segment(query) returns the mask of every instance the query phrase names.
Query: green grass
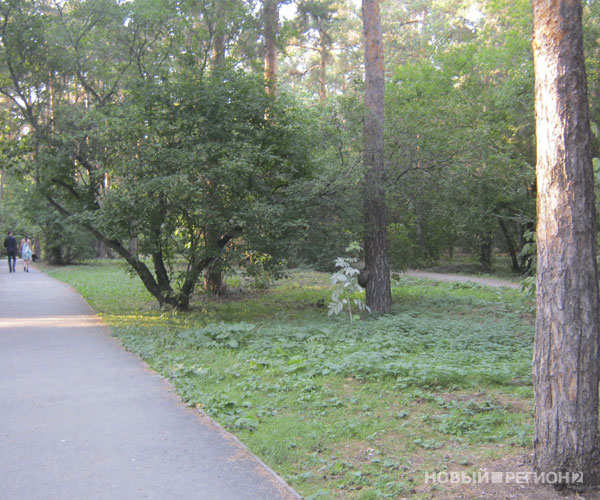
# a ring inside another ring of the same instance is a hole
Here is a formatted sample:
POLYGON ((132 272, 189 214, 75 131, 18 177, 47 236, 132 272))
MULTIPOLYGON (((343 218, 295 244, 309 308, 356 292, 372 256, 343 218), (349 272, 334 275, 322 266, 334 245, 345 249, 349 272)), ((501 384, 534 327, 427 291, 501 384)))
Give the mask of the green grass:
POLYGON ((435 485, 423 485, 423 473, 441 470, 467 470, 511 453, 524 454, 531 440, 532 424, 531 364, 533 332, 531 308, 517 291, 470 284, 452 284, 405 277, 393 283, 394 308, 390 315, 364 318, 351 326, 347 317, 328 317, 326 305, 331 292, 325 273, 295 271, 267 291, 251 290, 240 276, 230 282, 231 297, 218 301, 199 294, 190 313, 176 314, 158 310, 147 293, 114 262, 48 270, 49 274, 74 285, 105 319, 127 349, 139 354, 152 368, 170 379, 185 402, 204 410, 242 439, 251 449, 309 499, 430 498, 435 485))

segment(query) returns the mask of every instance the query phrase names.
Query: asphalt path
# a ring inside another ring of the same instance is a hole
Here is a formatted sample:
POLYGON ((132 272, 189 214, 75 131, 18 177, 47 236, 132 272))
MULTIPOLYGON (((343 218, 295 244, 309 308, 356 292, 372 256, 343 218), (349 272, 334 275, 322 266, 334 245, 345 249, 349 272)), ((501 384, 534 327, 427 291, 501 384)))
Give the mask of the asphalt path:
POLYGON ((166 381, 154 373, 139 359, 122 348, 83 299, 72 288, 33 269, 27 274, 17 261, 17 272, 9 274, 6 260, 0 263, 0 500, 287 500, 300 498, 297 494, 235 439, 205 416, 183 404, 166 381))
POLYGON ((487 286, 497 287, 520 288, 521 284, 505 280, 493 278, 477 276, 470 276, 432 272, 416 270, 408 270, 403 273, 399 273, 400 275, 404 274, 415 277, 428 279, 436 281, 469 283, 467 282, 475 283, 487 286))

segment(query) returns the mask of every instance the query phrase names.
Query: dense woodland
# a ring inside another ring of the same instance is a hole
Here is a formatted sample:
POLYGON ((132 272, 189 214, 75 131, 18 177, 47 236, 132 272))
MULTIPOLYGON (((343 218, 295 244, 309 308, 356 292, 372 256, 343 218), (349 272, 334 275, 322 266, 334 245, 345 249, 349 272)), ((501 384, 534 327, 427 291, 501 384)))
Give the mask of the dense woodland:
MULTIPOLYGON (((61 263, 105 253, 124 258, 159 300, 184 307, 198 282, 218 293, 228 268, 242 268, 255 275, 279 273, 284 266, 310 265, 327 270, 351 241, 362 241, 365 232, 363 138, 365 72, 361 6, 350 0, 214 0, 74 1, 62 2, 11 0, 0 3, 0 80, 2 132, 1 227, 37 236, 47 262, 61 263)), ((457 250, 477 257, 483 269, 489 269, 497 251, 510 256, 514 273, 530 272, 535 251, 535 140, 531 8, 529 0, 383 1, 381 14, 385 68, 384 170, 379 180, 385 192, 388 253, 392 269, 428 264, 457 250)), ((596 132, 600 121, 599 48, 600 4, 591 0, 584 5, 585 44, 592 126, 596 132)))

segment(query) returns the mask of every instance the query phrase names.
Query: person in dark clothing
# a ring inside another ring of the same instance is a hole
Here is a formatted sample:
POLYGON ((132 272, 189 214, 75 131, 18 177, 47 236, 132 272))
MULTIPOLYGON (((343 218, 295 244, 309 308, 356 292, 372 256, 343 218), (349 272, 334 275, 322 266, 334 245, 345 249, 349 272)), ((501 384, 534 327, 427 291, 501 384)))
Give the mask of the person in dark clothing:
POLYGON ((14 236, 12 231, 10 231, 4 241, 4 246, 6 250, 8 256, 9 272, 15 272, 16 260, 17 253, 18 251, 18 247, 16 239, 14 236))

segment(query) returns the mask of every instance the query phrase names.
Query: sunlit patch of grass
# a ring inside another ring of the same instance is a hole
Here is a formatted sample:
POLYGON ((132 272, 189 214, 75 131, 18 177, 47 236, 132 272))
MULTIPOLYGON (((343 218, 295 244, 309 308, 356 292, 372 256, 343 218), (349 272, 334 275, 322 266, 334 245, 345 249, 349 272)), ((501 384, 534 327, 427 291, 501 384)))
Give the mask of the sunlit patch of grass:
POLYGON ((159 310, 137 281, 130 279, 120 265, 102 263, 50 271, 53 275, 73 284, 105 318, 126 348, 140 355, 155 370, 171 380, 186 403, 202 409, 240 437, 255 452, 307 498, 356 499, 381 498, 431 498, 436 492, 422 484, 425 472, 452 468, 467 469, 495 456, 523 453, 531 439, 531 361, 533 330, 529 308, 516 290, 490 288, 473 284, 440 283, 405 277, 394 283, 394 306, 391 315, 366 317, 351 326, 346 317, 328 317, 326 305, 330 295, 328 274, 292 270, 284 280, 265 290, 256 290, 236 278, 227 297, 215 299, 199 294, 188 314, 159 310))
POLYGON ((129 314, 133 311, 150 311, 155 308, 154 298, 140 283, 138 279, 127 273, 123 265, 115 261, 94 261, 85 265, 61 267, 55 267, 43 266, 43 270, 53 277, 71 284, 99 313, 122 314, 129 314))

